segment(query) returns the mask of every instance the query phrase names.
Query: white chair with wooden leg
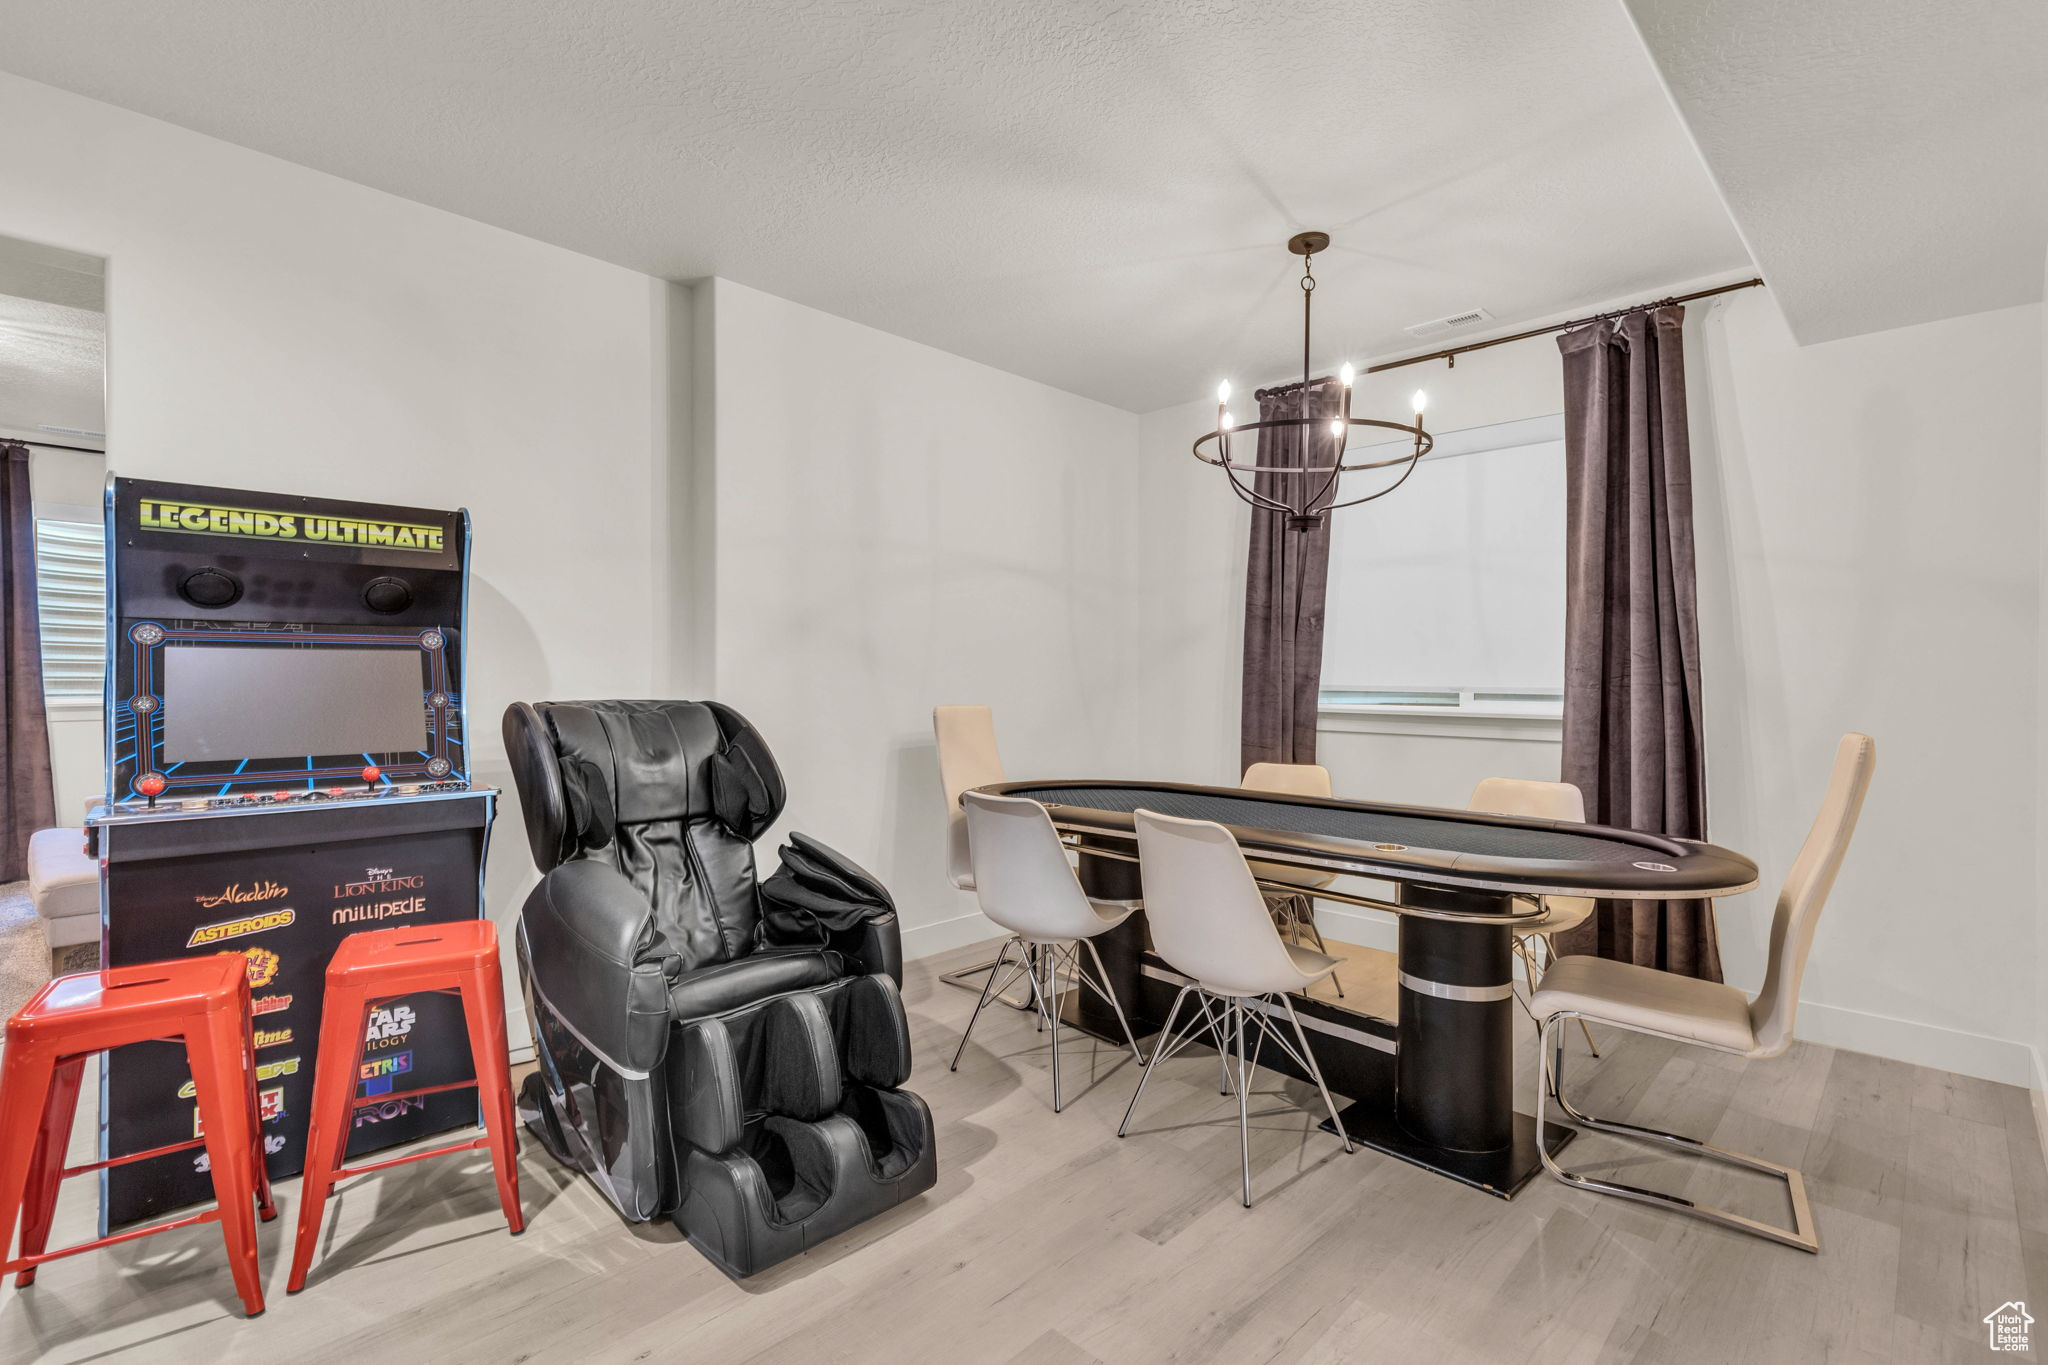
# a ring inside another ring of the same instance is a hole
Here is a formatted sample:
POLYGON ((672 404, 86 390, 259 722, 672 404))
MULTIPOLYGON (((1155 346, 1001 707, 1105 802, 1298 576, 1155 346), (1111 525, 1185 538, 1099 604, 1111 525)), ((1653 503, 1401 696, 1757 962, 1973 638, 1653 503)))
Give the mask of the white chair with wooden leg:
POLYGON ((1566 956, 1552 963, 1530 1005, 1541 1026, 1536 1121, 1540 1133, 1551 1101, 1580 1126, 1674 1146, 1680 1150, 1775 1176, 1785 1182, 1794 1217, 1791 1230, 1672 1195, 1562 1169, 1540 1143, 1543 1162, 1556 1179, 1578 1188, 1664 1207, 1815 1253, 1818 1241, 1800 1170, 1719 1148, 1697 1139, 1585 1114, 1573 1107, 1562 1086, 1562 1026, 1571 1019, 1587 1020, 1753 1059, 1778 1057, 1792 1041, 1801 978, 1819 916, 1843 861, 1874 770, 1875 744, 1868 736, 1850 733, 1839 744, 1827 795, 1776 902, 1765 981, 1754 1001, 1734 987, 1601 958, 1566 956))
POLYGON ((1282 939, 1234 836, 1219 823, 1170 817, 1139 808, 1134 814, 1149 923, 1155 951, 1172 970, 1188 978, 1175 998, 1117 1135, 1124 1136, 1153 1072, 1205 1026, 1234 1042, 1244 1206, 1252 1206, 1249 1146, 1249 1096, 1260 1047, 1270 1038, 1314 1081, 1346 1153, 1353 1149, 1289 996, 1330 975, 1340 960, 1282 939), (1202 1017, 1189 1013, 1186 1032, 1176 1033, 1176 1022, 1191 994, 1202 1017), (1272 1021, 1284 1018, 1291 1027, 1293 1042, 1272 1021), (1248 1052, 1246 1038, 1253 1029, 1257 1037, 1248 1052), (1210 1003, 1220 1010, 1220 1028, 1210 1003))
MULTIPOLYGON (((1583 792, 1571 783, 1487 777, 1476 786, 1467 805, 1469 810, 1499 815, 1579 822, 1585 821, 1583 792)), ((1538 898, 1545 912, 1543 920, 1525 928, 1519 925, 1513 939, 1515 955, 1522 962, 1530 993, 1539 988, 1544 965, 1555 957, 1551 936, 1578 926, 1593 913, 1596 903, 1592 898, 1549 896, 1538 898)), ((1600 1054, 1583 1020, 1579 1023, 1588 1049, 1596 1059, 1600 1054)))
MULTIPOLYGON (((1313 938, 1316 951, 1327 952, 1314 916, 1314 892, 1329 886, 1337 879, 1334 873, 1251 860, 1248 865, 1262 886, 1269 908, 1282 933, 1299 945, 1305 933, 1313 938), (1281 890, 1277 887, 1300 888, 1296 890, 1281 890)), ((1327 798, 1333 795, 1332 777, 1326 767, 1315 764, 1287 764, 1260 762, 1247 767, 1239 784, 1247 790, 1327 798)), ((1335 972, 1329 976, 1340 997, 1345 993, 1335 972)))
POLYGON ((984 916, 1012 934, 1003 944, 949 1069, 956 1069, 982 1010, 1003 987, 1022 978, 1029 981, 1032 1001, 1051 1040, 1051 1072, 1054 1112, 1063 1108, 1059 1053, 1061 978, 1069 975, 1078 989, 1093 989, 1114 1011, 1138 1063, 1145 1062, 1092 938, 1121 924, 1137 908, 1126 902, 1094 902, 1086 895, 1066 857, 1066 850, 1044 807, 1032 800, 968 791, 961 797, 972 840, 975 885, 984 916))

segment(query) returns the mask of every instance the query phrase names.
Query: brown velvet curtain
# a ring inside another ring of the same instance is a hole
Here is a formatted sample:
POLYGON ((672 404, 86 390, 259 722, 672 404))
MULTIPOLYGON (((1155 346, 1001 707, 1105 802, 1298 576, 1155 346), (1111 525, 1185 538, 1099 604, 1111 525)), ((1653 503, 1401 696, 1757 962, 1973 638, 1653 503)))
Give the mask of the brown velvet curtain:
MULTIPOLYGON (((1305 530, 1290 526, 1287 514, 1254 506, 1247 569, 1243 654, 1240 771, 1254 762, 1313 763, 1316 759, 1316 723, 1322 653, 1330 529, 1327 515, 1305 530)), ((1309 417, 1335 418, 1341 407, 1340 386, 1326 376, 1308 383, 1257 391, 1260 420, 1299 416, 1305 400, 1309 417)), ((1257 464, 1289 468, 1332 463, 1336 443, 1317 426, 1305 445, 1299 428, 1287 427, 1258 432, 1257 464)), ((1254 491, 1297 507, 1323 477, 1261 472, 1254 476, 1254 491)))
POLYGON ((55 825, 52 773, 44 700, 36 580, 34 527, 28 447, 0 442, 5 472, 0 474, 0 533, 5 535, 4 556, 0 556, 0 656, 4 658, 4 677, 0 677, 0 757, 6 762, 5 806, 0 811, 0 882, 25 878, 28 841, 34 831, 55 825))
MULTIPOLYGON (((1582 789, 1591 822, 1696 839, 1705 838, 1706 798, 1690 464, 1682 346, 1683 307, 1666 306, 1575 329, 1559 337, 1564 371, 1567 465, 1567 630, 1562 777, 1582 789)), ((1560 953, 1587 953, 1719 982, 1722 973, 1711 903, 1703 901, 1600 901, 1596 915, 1556 941, 1560 953)))

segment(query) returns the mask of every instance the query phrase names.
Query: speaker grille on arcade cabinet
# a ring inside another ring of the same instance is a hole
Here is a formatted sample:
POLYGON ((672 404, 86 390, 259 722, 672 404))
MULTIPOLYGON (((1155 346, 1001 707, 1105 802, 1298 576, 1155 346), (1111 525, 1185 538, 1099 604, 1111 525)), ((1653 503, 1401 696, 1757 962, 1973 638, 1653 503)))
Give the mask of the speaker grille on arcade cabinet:
POLYGON ((189 575, 180 582, 178 591, 184 599, 196 606, 215 609, 226 607, 239 600, 243 592, 243 585, 237 577, 219 568, 208 566, 189 575))
POLYGON ((413 603, 414 597, 411 587, 404 579, 386 576, 374 579, 363 588, 362 599, 368 608, 382 614, 395 614, 404 611, 413 603))

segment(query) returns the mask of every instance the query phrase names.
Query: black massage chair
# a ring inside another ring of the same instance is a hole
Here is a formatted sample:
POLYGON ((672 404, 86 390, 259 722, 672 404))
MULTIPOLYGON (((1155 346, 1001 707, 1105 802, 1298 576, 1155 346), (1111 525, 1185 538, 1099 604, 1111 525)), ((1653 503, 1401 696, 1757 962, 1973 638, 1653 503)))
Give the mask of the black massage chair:
POLYGON ((739 714, 716 702, 608 701, 513 704, 503 730, 534 856, 544 876, 523 907, 516 945, 540 1067, 520 1095, 523 1119, 555 1158, 587 1173, 629 1221, 669 1215, 701 1252, 733 1277, 753 1274, 932 1187, 936 1174, 932 1119, 921 1098, 900 1088, 912 1070, 908 1030, 900 999, 901 939, 889 895, 866 871, 803 834, 792 834, 776 875, 757 883, 752 843, 777 819, 786 798, 781 775, 763 740, 739 714))

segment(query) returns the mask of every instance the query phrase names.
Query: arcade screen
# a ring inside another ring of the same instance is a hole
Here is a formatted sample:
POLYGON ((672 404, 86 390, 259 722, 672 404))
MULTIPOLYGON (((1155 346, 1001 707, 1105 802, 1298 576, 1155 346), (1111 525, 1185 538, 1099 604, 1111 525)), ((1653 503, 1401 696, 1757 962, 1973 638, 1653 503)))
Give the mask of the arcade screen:
POLYGON ((419 650, 410 648, 314 649, 253 646, 167 646, 163 651, 163 762, 177 763, 290 755, 387 754, 425 750, 428 741, 419 650))

